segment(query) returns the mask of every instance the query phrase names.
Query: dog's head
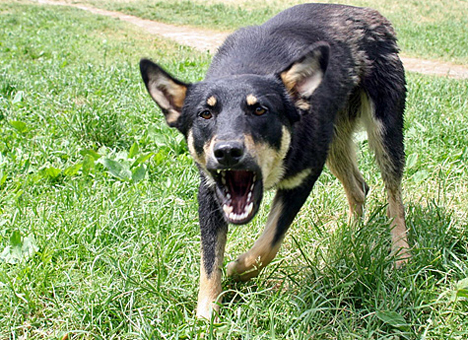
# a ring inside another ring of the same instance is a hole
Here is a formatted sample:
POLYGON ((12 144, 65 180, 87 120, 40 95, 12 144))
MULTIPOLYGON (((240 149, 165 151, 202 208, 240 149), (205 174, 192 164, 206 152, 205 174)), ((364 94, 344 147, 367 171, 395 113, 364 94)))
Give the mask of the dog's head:
POLYGON ((187 84, 177 80, 151 61, 142 58, 140 66, 143 79, 151 96, 162 110, 169 126, 175 127, 185 135, 191 155, 200 168, 207 184, 214 187, 218 201, 224 212, 226 220, 235 224, 243 224, 249 222, 257 212, 263 195, 263 189, 272 187, 281 180, 284 170, 284 162, 290 147, 293 124, 299 120, 301 112, 309 111, 309 98, 321 82, 327 66, 329 46, 324 43, 318 43, 280 73, 266 76, 248 74, 208 80, 193 84, 187 84))

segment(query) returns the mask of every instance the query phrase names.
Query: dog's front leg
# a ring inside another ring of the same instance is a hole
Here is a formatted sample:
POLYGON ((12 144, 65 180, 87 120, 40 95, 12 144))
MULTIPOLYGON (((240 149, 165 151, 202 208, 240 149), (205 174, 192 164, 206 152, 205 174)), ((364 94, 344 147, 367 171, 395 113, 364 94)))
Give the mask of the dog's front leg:
POLYGON ((242 281, 246 281, 253 277, 257 276, 261 269, 270 263, 276 255, 280 247, 287 230, 307 198, 315 182, 320 173, 311 175, 298 186, 292 189, 279 189, 274 199, 264 232, 262 234, 250 250, 238 257, 236 261, 229 263, 227 269, 227 275, 232 276, 237 279, 242 281))
POLYGON ((215 196, 213 190, 206 185, 203 177, 199 189, 198 201, 199 203, 199 219, 201 235, 201 254, 200 277, 200 288, 198 297, 197 312, 197 317, 210 320, 213 312, 219 312, 219 308, 217 300, 222 290, 221 284, 222 274, 222 269, 227 231, 227 225, 215 196))

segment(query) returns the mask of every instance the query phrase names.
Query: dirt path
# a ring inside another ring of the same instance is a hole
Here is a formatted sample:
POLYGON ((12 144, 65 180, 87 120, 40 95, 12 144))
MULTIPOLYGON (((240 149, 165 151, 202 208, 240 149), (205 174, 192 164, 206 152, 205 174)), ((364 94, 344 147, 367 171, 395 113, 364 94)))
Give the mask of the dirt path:
MULTIPOLYGON (((73 7, 88 11, 95 14, 103 15, 119 19, 133 24, 143 29, 152 34, 158 35, 175 41, 180 44, 189 46, 203 52, 208 51, 213 54, 219 46, 230 33, 184 26, 178 26, 161 23, 117 12, 100 9, 91 6, 52 0, 37 0, 37 2, 43 4, 67 6, 73 7)), ((468 68, 463 66, 445 62, 406 57, 402 56, 402 60, 406 70, 429 75, 434 75, 457 79, 468 79, 468 68)))

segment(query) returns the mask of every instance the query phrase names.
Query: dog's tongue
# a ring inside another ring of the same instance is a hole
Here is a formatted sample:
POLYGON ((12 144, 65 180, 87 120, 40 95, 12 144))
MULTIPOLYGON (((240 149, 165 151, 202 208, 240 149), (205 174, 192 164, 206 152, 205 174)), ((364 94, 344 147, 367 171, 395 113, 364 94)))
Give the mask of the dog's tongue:
POLYGON ((244 213, 245 208, 249 199, 250 199, 249 194, 251 190, 253 182, 253 173, 249 171, 228 171, 225 176, 226 180, 226 184, 228 191, 231 196, 231 204, 230 204, 233 208, 233 213, 240 214, 244 213))

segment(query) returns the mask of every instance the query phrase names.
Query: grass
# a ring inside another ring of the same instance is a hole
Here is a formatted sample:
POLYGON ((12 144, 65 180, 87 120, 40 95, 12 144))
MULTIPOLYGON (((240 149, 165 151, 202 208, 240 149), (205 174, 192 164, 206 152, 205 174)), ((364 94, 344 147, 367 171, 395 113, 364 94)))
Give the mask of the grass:
MULTIPOLYGON (((373 190, 369 198, 366 223, 347 225, 345 194, 337 180, 326 170, 292 227, 276 260, 256 279, 243 285, 224 280, 225 294, 220 324, 210 325, 194 318, 200 257, 196 199, 197 173, 182 138, 167 126, 146 93, 137 69, 139 57, 149 56, 163 64, 171 72, 188 81, 200 81, 209 63, 209 57, 165 41, 159 40, 121 22, 72 9, 3 2, 0 17, 0 339, 62 339, 67 334, 70 339, 194 339, 206 333, 205 338, 236 339, 463 339, 468 337, 468 268, 467 264, 468 148, 467 131, 468 87, 465 81, 408 74, 409 93, 406 126, 408 164, 404 182, 405 200, 413 254, 412 262, 400 271, 393 268, 383 189, 362 134, 356 139, 363 151, 359 160, 365 176, 373 190)), ((249 226, 231 228, 225 261, 232 260, 251 245, 264 226, 272 193, 268 193, 260 214, 249 226)))
MULTIPOLYGON (((356 6, 373 7, 389 18, 396 28, 403 53, 411 56, 445 60, 463 64, 468 63, 468 36, 467 32, 468 20, 466 14, 466 2, 458 0, 441 1, 399 1, 396 5, 395 1, 386 0, 377 2, 369 0, 348 0, 338 2, 356 6)), ((296 4, 304 2, 296 0, 278 1, 250 1, 240 0, 236 1, 224 0, 211 1, 163 0, 128 0, 120 1, 98 0, 79 0, 96 6, 123 12, 145 18, 169 23, 208 27, 221 30, 233 30, 244 26, 261 24, 282 10, 296 4)), ((321 0, 317 2, 337 2, 321 0)))

